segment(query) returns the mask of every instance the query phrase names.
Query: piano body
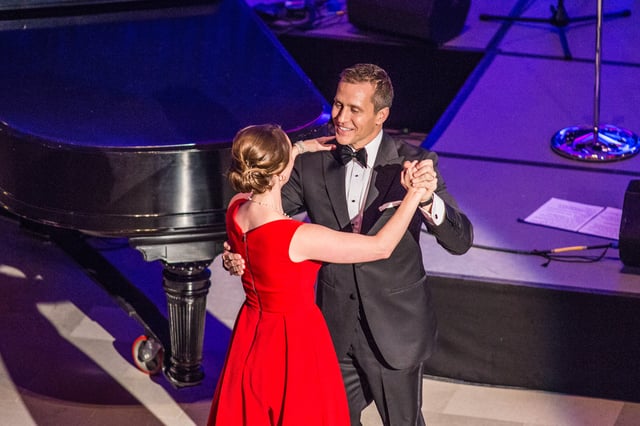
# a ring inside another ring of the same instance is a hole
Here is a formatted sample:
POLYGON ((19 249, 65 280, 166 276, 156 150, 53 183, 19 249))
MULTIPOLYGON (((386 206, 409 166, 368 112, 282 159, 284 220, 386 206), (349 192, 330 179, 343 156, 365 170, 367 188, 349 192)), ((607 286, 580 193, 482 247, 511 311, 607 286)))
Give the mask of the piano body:
POLYGON ((0 68, 0 203, 4 212, 24 224, 37 226, 89 270, 105 269, 108 273, 93 277, 125 305, 144 327, 147 338, 133 348, 137 367, 151 370, 160 364, 166 377, 176 387, 196 385, 203 380, 202 357, 206 297, 210 284, 208 267, 225 241, 224 214, 232 193, 224 178, 233 134, 247 124, 278 122, 293 139, 326 133, 330 106, 243 0, 186 1, 151 1, 89 2, 36 0, 40 5, 0 10, 0 51, 3 58, 0 68), (124 238, 149 261, 160 261, 163 266, 162 283, 167 299, 167 316, 161 314, 121 279, 81 238, 88 235, 109 238, 124 238))

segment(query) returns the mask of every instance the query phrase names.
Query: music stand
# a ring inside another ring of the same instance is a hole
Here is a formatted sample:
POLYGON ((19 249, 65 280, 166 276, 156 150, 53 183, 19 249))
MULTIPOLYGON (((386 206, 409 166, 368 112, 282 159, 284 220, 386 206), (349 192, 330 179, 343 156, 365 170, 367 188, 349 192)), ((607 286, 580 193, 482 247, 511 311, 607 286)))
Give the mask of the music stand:
MULTIPOLYGON (((480 14, 478 19, 486 21, 530 22, 535 23, 547 23, 557 28, 564 54, 565 59, 573 59, 569 48, 565 29, 569 24, 594 20, 598 20, 598 15, 589 15, 570 18, 564 6, 564 0, 558 0, 557 6, 550 5, 551 14, 550 18, 525 17, 519 16, 509 16, 486 14, 480 14)), ((602 16, 604 18, 629 17, 632 13, 628 8, 620 11, 607 13, 602 16)))
POLYGON ((640 142, 637 135, 628 130, 611 125, 600 126, 600 91, 601 69, 601 48, 602 42, 603 0, 597 0, 597 11, 595 65, 595 75, 594 116, 593 126, 575 126, 562 129, 552 137, 551 146, 555 152, 565 157, 579 160, 596 162, 613 161, 625 159, 637 154, 640 150, 640 142))

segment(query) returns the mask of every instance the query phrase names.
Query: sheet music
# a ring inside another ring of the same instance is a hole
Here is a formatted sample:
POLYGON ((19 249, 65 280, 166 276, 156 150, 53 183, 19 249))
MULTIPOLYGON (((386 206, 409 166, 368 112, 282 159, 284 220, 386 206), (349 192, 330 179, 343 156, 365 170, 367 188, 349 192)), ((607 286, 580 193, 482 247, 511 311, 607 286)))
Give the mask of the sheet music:
POLYGON ((591 220, 581 227, 578 232, 617 240, 619 237, 619 233, 622 215, 622 209, 610 207, 606 207, 602 212, 597 215, 591 220))
POLYGON ((619 236, 619 231, 622 213, 622 209, 586 204, 552 197, 541 206, 524 219, 524 222, 577 232, 617 240, 619 236))

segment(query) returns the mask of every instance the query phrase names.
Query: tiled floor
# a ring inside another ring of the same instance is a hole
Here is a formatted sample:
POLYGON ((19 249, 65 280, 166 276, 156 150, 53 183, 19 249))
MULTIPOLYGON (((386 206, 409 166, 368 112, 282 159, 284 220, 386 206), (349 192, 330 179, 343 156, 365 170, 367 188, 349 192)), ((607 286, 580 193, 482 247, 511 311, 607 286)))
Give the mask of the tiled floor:
MULTIPOLYGON (((205 334, 204 365, 206 377, 200 386, 176 390, 162 377, 148 377, 137 370, 131 363, 131 344, 143 329, 57 247, 47 240, 26 232, 11 220, 0 218, 0 421, 0 425, 109 425, 120 424, 153 425, 199 425, 204 424, 233 321, 243 296, 238 280, 221 270, 219 258, 212 263, 212 285, 208 298, 208 312, 205 334)), ((475 87, 471 101, 507 93, 511 101, 535 92, 544 95, 516 115, 516 119, 503 120, 499 110, 492 111, 492 123, 504 123, 508 128, 493 126, 491 138, 510 133, 508 127, 537 120, 551 104, 560 110, 551 114, 554 121, 539 121, 551 130, 591 119, 591 104, 575 101, 576 106, 568 109, 560 99, 585 87, 587 92, 580 99, 591 99, 591 62, 579 62, 592 57, 594 26, 584 23, 568 31, 569 43, 578 62, 549 61, 544 56, 559 56, 561 52, 556 33, 543 26, 528 24, 511 26, 507 37, 500 39, 499 48, 503 54, 475 87), (554 73, 562 77, 568 73, 574 77, 556 87, 548 86, 547 81, 559 82, 554 73), (525 75, 509 73, 516 61, 529 72, 525 75)), ((640 404, 535 391, 456 383, 435 378, 425 378, 423 409, 428 425, 617 426, 640 424, 640 404)), ((622 21, 607 27, 606 40, 617 40, 606 45, 605 53, 608 60, 622 63, 607 64, 603 100, 605 118, 640 131, 637 116, 611 112, 625 96, 638 100, 636 75, 640 58, 637 20, 622 21), (621 86, 611 83, 611 70, 618 70, 626 76, 621 86)), ((114 262, 160 306, 164 306, 159 265, 144 262, 139 253, 127 247, 126 242, 94 240, 102 246, 102 253, 114 262)), ((484 49, 491 44, 501 24, 478 22, 479 13, 508 14, 518 1, 473 1, 466 31, 448 44, 454 47, 484 49)), ((483 144, 457 145, 450 141, 464 139, 460 129, 477 134, 486 134, 485 121, 472 121, 473 111, 462 107, 457 115, 466 121, 465 126, 451 126, 435 147, 453 153, 460 152, 489 156, 536 157, 534 133, 524 148, 511 153, 491 144, 496 152, 479 151, 483 144)), ((577 0, 566 4, 572 14, 594 13, 596 0, 577 0)), ((528 1, 527 15, 548 16, 549 0, 528 1)), ((606 3, 607 9, 632 8, 634 15, 640 12, 639 1, 619 0, 606 3)), ((364 413, 364 425, 371 426, 381 425, 374 406, 364 413)), ((562 162, 544 149, 549 162, 562 162)), ((634 163, 622 163, 612 166, 621 169, 632 167, 634 163)), ((468 268, 487 266, 470 260, 468 268)), ((451 185, 461 187, 464 183, 451 179, 451 185)), ((501 106, 508 110, 513 107, 507 102, 501 106)), ((501 99, 496 99, 493 105, 501 105, 501 99)), ((478 226, 480 237, 486 234, 478 226)))

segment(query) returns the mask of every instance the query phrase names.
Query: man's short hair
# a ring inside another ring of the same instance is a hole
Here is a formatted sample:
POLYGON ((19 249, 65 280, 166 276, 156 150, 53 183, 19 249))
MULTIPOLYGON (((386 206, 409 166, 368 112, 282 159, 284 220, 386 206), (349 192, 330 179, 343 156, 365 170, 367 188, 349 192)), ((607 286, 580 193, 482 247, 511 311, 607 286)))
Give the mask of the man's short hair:
POLYGON ((340 75, 340 81, 353 84, 358 83, 363 83, 367 82, 373 84, 375 89, 373 97, 374 110, 377 112, 386 107, 391 107, 392 105, 394 94, 393 86, 390 78, 385 70, 375 64, 361 63, 344 69, 340 75))

